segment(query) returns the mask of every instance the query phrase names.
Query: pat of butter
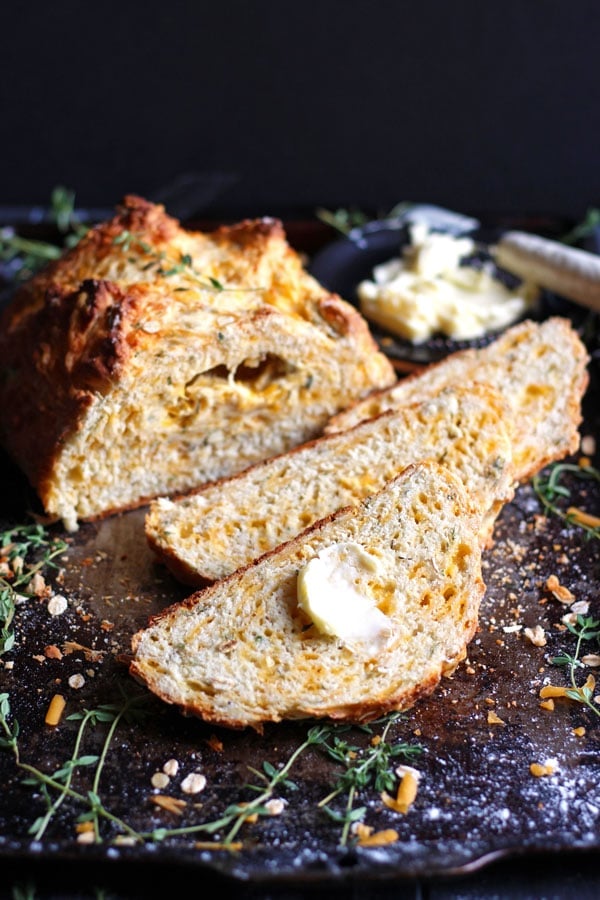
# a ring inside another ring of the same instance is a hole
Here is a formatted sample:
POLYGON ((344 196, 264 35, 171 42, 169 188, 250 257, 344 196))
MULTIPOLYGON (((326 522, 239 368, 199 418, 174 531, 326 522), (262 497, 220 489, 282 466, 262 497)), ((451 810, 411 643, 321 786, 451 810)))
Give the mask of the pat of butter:
POLYGON ((325 635, 334 636, 351 645, 359 645, 360 649, 374 656, 382 651, 388 643, 392 632, 392 621, 378 609, 369 591, 369 581, 380 572, 380 561, 354 542, 332 544, 307 563, 298 574, 297 589, 298 605, 311 619, 318 630, 325 635))
POLYGON ((411 244, 405 248, 401 257, 375 267, 372 280, 361 281, 357 290, 362 311, 365 316, 394 333, 415 343, 422 342, 438 332, 454 339, 472 339, 510 325, 530 308, 539 294, 533 285, 523 284, 514 292, 494 277, 489 268, 477 268, 460 264, 476 247, 470 238, 455 238, 447 234, 430 233, 425 225, 418 224, 411 229, 411 244))

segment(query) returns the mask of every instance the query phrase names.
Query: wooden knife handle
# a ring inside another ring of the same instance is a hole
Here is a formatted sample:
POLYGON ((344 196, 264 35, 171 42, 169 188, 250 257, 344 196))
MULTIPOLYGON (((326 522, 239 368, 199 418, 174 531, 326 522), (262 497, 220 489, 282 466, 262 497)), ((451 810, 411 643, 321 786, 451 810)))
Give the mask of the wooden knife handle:
POLYGON ((561 295, 595 311, 600 312, 600 256, 556 242, 552 240, 518 231, 508 231, 502 237, 490 250, 498 266, 522 278, 561 295))

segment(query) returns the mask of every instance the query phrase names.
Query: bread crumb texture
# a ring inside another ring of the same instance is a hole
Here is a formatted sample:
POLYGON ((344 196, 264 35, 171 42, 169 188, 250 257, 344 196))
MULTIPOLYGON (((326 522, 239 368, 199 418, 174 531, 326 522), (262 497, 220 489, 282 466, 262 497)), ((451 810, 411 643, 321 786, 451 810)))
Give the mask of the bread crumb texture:
POLYGON ((301 258, 288 244, 281 223, 270 218, 246 221, 208 233, 186 231, 159 206, 130 195, 112 219, 90 230, 80 243, 22 287, 3 313, 0 331, 0 425, 2 442, 36 486, 47 513, 62 518, 71 529, 81 520, 130 507, 156 496, 185 491, 286 450, 318 434, 330 416, 374 389, 396 382, 393 366, 377 348, 366 323, 354 307, 324 290, 303 268, 301 258))
POLYGON ((348 428, 360 421, 415 400, 436 394, 443 387, 454 383, 464 385, 477 381, 487 383, 499 391, 512 412, 513 430, 513 458, 517 480, 523 481, 549 463, 576 451, 580 440, 578 429, 581 422, 581 400, 589 381, 587 369, 589 358, 586 348, 567 318, 552 317, 541 323, 526 321, 509 329, 494 342, 482 349, 461 351, 413 376, 403 379, 397 385, 374 393, 334 417, 325 430, 330 433, 348 428))
POLYGON ((131 672, 159 696, 187 712, 229 727, 261 726, 264 722, 313 716, 366 722, 389 710, 406 708, 435 688, 442 674, 455 668, 475 630, 482 593, 480 522, 458 478, 433 461, 408 467, 379 492, 366 498, 359 506, 343 509, 250 565, 165 611, 134 636, 131 672), (362 587, 391 622, 393 637, 379 655, 319 631, 297 605, 297 572, 326 547, 350 540, 381 561, 376 571, 361 570, 362 587))

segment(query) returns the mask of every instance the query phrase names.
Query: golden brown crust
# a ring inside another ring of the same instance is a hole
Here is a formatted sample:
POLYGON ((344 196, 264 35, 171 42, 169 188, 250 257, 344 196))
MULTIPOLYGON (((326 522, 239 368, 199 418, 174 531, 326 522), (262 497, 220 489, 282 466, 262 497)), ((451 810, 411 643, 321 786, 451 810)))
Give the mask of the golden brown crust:
MULTIPOLYGON (((83 419, 98 400, 126 381, 136 367, 135 379, 145 378, 142 360, 147 360, 149 381, 154 358, 160 357, 166 337, 168 346, 189 341, 190 357, 221 360, 215 350, 218 315, 237 318, 237 346, 247 340, 250 358, 259 332, 262 345, 267 345, 270 328, 279 335, 288 328, 292 353, 308 323, 317 339, 337 343, 342 356, 353 346, 357 361, 353 377, 353 397, 361 396, 375 384, 389 384, 396 380, 391 365, 378 350, 367 325, 353 307, 330 296, 303 270, 299 256, 287 244, 282 224, 276 219, 248 220, 207 233, 187 232, 160 207, 135 196, 127 196, 114 217, 90 230, 78 244, 19 289, 0 321, 0 426, 3 444, 28 475, 49 514, 62 514, 59 500, 52 500, 57 509, 47 507, 48 497, 59 497, 62 488, 50 484, 66 441, 81 432, 83 419), (221 282, 241 287, 227 290, 221 282)), ((111 499, 79 515, 92 518, 137 505, 156 495, 156 491, 143 490, 125 500, 111 499)), ((243 348, 232 351, 231 371, 238 369, 243 348)), ((311 424, 312 436, 325 422, 311 424)), ((235 347, 234 339, 228 336, 228 347, 235 347)), ((330 386, 341 395, 339 384, 330 386)))

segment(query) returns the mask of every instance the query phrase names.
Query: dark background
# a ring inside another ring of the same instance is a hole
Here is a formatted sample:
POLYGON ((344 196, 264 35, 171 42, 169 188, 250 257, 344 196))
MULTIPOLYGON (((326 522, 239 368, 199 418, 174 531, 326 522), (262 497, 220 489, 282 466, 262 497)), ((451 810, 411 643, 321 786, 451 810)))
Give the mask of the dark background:
POLYGON ((507 0, 500 2, 409 2, 329 0, 231 2, 149 2, 143 3, 28 3, 3 12, 0 30, 0 89, 3 128, 0 205, 45 204, 56 183, 75 188, 80 206, 110 207, 129 191, 160 198, 162 187, 180 183, 178 213, 222 216, 311 213, 317 205, 385 211, 401 200, 428 201, 475 214, 543 214, 579 219, 589 206, 600 204, 600 75, 600 4, 595 0, 507 0), (194 190, 186 188, 186 178, 200 175, 194 190))

